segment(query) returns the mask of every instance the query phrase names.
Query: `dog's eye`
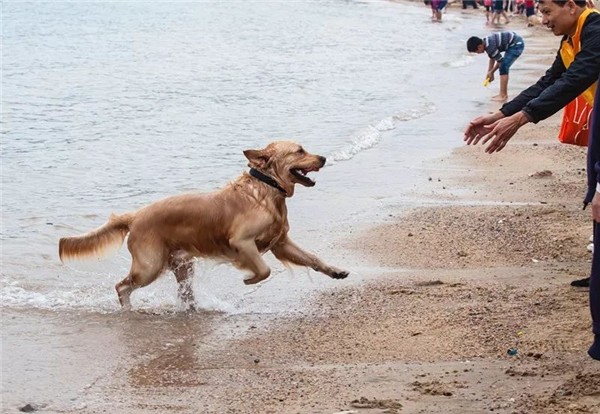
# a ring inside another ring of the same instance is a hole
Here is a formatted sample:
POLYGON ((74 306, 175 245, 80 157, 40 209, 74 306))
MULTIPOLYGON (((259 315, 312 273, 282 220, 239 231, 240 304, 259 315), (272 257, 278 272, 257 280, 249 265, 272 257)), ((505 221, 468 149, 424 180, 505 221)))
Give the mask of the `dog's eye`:
POLYGON ((301 148, 297 150, 297 153, 300 154, 304 154, 305 152, 306 151, 302 148, 301 148))

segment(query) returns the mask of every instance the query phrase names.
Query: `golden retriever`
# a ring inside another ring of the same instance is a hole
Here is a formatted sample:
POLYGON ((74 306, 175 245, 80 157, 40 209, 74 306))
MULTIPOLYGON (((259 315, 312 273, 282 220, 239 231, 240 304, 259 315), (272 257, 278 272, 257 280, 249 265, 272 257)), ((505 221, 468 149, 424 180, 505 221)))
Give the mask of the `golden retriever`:
POLYGON ((286 198, 293 196, 296 183, 310 188, 316 184, 306 173, 317 171, 325 165, 325 157, 308 153, 300 144, 289 141, 276 141, 261 150, 244 150, 250 170, 222 189, 212 193, 179 195, 162 200, 131 213, 110 216, 108 222, 99 228, 81 236, 60 238, 59 255, 61 260, 94 256, 120 246, 129 232, 127 245, 132 257, 131 271, 116 287, 121 307, 131 310, 130 295, 135 289, 149 285, 168 269, 172 270, 178 283, 178 297, 193 308, 194 299, 191 284, 194 269, 193 257, 223 259, 250 273, 243 281, 247 284, 255 284, 269 277, 270 269, 260 255, 270 250, 281 262, 310 267, 335 279, 345 279, 349 273, 326 264, 317 257, 301 249, 288 236, 289 225, 287 215, 286 198))

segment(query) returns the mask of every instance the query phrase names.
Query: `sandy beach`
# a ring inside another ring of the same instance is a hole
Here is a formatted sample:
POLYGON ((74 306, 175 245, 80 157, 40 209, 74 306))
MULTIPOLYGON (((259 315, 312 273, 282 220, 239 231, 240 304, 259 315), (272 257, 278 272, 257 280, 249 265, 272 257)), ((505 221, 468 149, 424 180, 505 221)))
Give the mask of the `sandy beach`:
MULTIPOLYGON (((193 387, 198 401, 205 401, 205 410, 217 412, 322 413, 600 413, 600 367, 585 354, 592 338, 587 290, 570 288, 569 281, 588 276, 590 255, 585 249, 591 230, 589 211, 581 211, 585 186, 585 149, 558 144, 557 136, 560 114, 544 122, 523 128, 502 153, 489 156, 479 147, 464 147, 432 163, 431 190, 441 203, 390 217, 386 223, 350 238, 345 246, 376 265, 406 270, 379 276, 357 288, 338 289, 313 301, 313 312, 302 317, 279 320, 265 328, 252 324, 248 335, 221 346, 211 346, 211 356, 202 358, 203 370, 224 383, 193 387)), ((552 62, 556 39, 539 28, 525 58, 541 64, 552 62)), ((518 84, 526 85, 536 79, 536 73, 519 73, 518 84)), ((175 395, 187 395, 186 387, 174 385, 175 395)))
MULTIPOLYGON (((290 314, 262 313, 223 316, 219 311, 155 316, 150 312, 86 316, 85 326, 76 323, 83 312, 79 308, 60 315, 44 311, 4 310, 3 318, 10 321, 3 347, 10 346, 13 360, 37 358, 37 347, 53 350, 51 381, 47 372, 14 372, 8 382, 19 398, 2 407, 3 412, 31 411, 73 413, 285 413, 371 414, 378 413, 466 414, 471 413, 532 414, 600 413, 600 364, 586 356, 592 338, 587 289, 571 288, 569 282, 589 275, 591 255, 586 249, 592 229, 590 212, 581 210, 586 186, 585 149, 559 144, 557 137, 561 113, 541 123, 524 126, 501 153, 486 155, 482 146, 460 147, 444 157, 425 161, 432 175, 418 194, 429 194, 427 204, 391 212, 377 224, 366 224, 349 233, 339 245, 340 252, 382 272, 365 276, 363 283, 330 288, 312 298, 304 312, 290 314), (24 334, 36 341, 20 341, 24 334), (55 329, 60 335, 43 335, 55 329), (58 394, 61 400, 48 404, 58 394)), ((559 40, 540 27, 528 30, 526 54, 521 58, 530 70, 515 70, 508 89, 511 96, 536 80, 553 59, 559 40)), ((486 19, 481 11, 463 11, 455 4, 448 13, 467 13, 478 19, 486 19)), ((522 31, 525 22, 516 17, 507 28, 522 31)), ((495 110, 492 103, 481 112, 495 110)))

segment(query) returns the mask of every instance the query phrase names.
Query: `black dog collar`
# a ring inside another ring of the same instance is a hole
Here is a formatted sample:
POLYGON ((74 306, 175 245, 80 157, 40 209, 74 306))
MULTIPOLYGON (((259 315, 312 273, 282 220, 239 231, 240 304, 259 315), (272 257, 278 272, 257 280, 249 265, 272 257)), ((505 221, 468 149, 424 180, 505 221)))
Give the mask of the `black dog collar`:
POLYGON ((268 176, 253 168, 251 168, 249 172, 251 176, 277 189, 285 195, 287 195, 287 193, 273 178, 268 176))

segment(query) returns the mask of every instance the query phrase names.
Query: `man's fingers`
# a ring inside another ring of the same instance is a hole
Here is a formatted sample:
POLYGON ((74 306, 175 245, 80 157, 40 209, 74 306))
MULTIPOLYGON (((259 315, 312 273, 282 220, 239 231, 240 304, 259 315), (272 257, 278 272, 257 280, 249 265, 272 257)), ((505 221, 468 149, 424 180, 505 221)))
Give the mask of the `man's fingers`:
POLYGON ((497 152, 501 151, 507 144, 509 139, 503 139, 499 147, 496 151, 497 152))
POLYGON ((472 123, 471 123, 465 132, 464 140, 467 144, 468 145, 472 145, 470 144, 476 145, 481 135, 480 127, 472 123))
POLYGON ((474 126, 472 122, 467 126, 467 127, 464 132, 464 141, 468 143, 466 144, 470 144, 470 142, 474 137, 474 126))
POLYGON ((497 136, 497 132, 495 128, 494 129, 483 136, 482 145, 484 145, 493 138, 497 136))
POLYGON ((474 132, 472 129, 471 125, 469 125, 469 127, 465 130, 464 135, 464 141, 469 145, 475 136, 474 132))
POLYGON ((506 141, 502 140, 500 140, 494 143, 496 144, 492 150, 491 147, 489 153, 499 152, 505 147, 506 143, 506 141))
POLYGON ((492 154, 494 152, 497 145, 496 141, 494 139, 491 144, 486 147, 485 152, 489 154, 492 154))
POLYGON ((506 145, 508 141, 509 140, 502 136, 497 136, 491 144, 487 147, 486 152, 490 154, 501 151, 506 145))
MULTIPOLYGON (((490 131, 485 133, 482 141, 482 145, 484 145, 493 138, 496 138, 498 134, 498 121, 495 122, 489 125, 483 127, 485 130, 490 131)), ((486 151, 487 153, 490 147, 490 146, 494 145, 494 141, 496 141, 496 139, 494 139, 486 151)))
POLYGON ((481 139, 485 136, 485 132, 481 131, 479 131, 477 137, 475 139, 474 145, 477 145, 481 139))
POLYGON ((487 147, 485 151, 486 153, 490 153, 490 154, 496 151, 497 148, 501 142, 502 138, 498 135, 497 135, 495 131, 493 132, 495 136, 495 137, 487 147))

